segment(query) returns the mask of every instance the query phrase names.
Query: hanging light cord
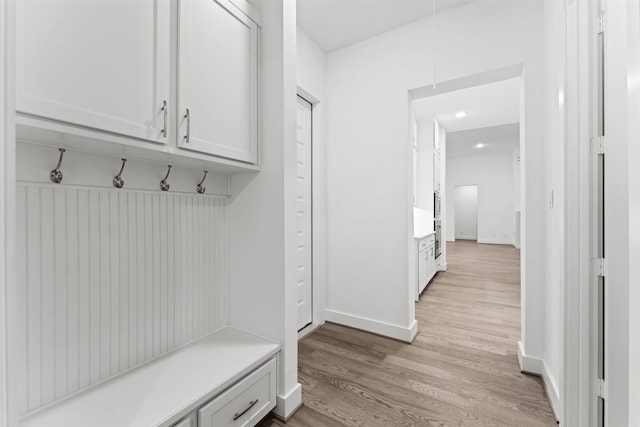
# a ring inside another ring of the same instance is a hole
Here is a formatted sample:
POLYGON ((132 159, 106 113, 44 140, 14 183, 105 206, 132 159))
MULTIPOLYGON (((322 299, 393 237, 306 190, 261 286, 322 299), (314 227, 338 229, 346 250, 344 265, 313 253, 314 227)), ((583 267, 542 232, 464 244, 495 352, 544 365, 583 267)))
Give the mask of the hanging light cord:
POLYGON ((436 0, 432 0, 432 19, 433 41, 433 87, 435 90, 437 81, 436 74, 436 0))

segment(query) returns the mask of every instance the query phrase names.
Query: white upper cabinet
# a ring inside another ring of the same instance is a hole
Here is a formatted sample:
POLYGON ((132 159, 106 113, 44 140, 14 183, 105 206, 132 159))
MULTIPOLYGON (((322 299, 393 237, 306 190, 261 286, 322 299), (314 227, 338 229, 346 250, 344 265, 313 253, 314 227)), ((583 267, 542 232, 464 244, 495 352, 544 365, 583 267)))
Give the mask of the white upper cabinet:
POLYGON ((433 149, 436 151, 440 151, 441 145, 441 128, 438 121, 434 118, 433 125, 433 149))
POLYGON ((113 1, 105 0, 79 1, 30 1, 17 1, 17 76, 17 110, 27 115, 50 119, 65 123, 151 141, 166 143, 170 85, 170 2, 166 0, 113 1))
POLYGON ((441 192, 441 164, 440 153, 434 150, 433 163, 433 192, 441 192))
POLYGON ((178 130, 177 141, 179 147, 254 164, 258 161, 258 136, 257 132, 258 112, 257 92, 258 86, 258 25, 227 0, 181 0, 178 5, 178 130))

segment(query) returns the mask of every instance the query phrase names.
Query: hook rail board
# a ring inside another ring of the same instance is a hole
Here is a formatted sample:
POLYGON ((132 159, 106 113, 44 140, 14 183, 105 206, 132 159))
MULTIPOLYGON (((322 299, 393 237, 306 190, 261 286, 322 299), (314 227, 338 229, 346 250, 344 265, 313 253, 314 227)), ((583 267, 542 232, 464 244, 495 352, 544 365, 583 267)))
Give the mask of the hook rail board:
POLYGON ((228 323, 228 199, 223 197, 109 189, 73 188, 48 184, 19 183, 17 187, 17 268, 19 360, 17 378, 26 379, 20 385, 20 414, 23 415, 136 367, 220 328, 228 323))

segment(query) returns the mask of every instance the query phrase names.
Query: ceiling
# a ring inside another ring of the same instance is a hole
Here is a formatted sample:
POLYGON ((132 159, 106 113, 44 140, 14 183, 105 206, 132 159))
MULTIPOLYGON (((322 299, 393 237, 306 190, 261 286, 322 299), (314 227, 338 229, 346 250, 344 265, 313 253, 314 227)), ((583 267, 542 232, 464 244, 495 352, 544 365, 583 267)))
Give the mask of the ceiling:
POLYGON ((447 157, 462 157, 476 155, 511 153, 519 147, 519 122, 510 124, 486 127, 447 133, 446 140, 447 157), (484 146, 480 148, 476 147, 480 143, 484 146))
MULTIPOLYGON (((430 15, 433 7, 433 2, 429 0, 297 0, 297 23, 309 37, 317 43, 326 53, 368 38, 430 15)), ((436 12, 452 8, 469 2, 472 0, 436 0, 436 12)))
POLYGON ((413 113, 418 121, 431 120, 435 117, 441 125, 448 132, 453 132, 519 122, 520 78, 515 78, 455 91, 416 100, 413 103, 413 113), (455 114, 460 111, 466 112, 466 117, 456 119, 455 114))

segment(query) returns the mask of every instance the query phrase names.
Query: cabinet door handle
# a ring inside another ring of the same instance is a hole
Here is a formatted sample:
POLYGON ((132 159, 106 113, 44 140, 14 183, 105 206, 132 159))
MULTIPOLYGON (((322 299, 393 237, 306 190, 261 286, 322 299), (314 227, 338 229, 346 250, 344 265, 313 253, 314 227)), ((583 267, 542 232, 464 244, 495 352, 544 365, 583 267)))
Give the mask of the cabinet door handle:
POLYGON ((167 101, 163 99, 163 105, 161 110, 163 113, 164 123, 163 128, 161 132, 162 136, 166 138, 167 134, 167 118, 168 112, 167 101))
POLYGON ((185 120, 186 118, 186 133, 184 137, 185 144, 190 142, 190 111, 188 107, 186 110, 186 112, 184 118, 185 120))
POLYGON ((239 413, 235 413, 233 417, 233 421, 235 421, 246 413, 254 406, 258 403, 258 399, 254 399, 256 400, 251 401, 246 409, 239 413))

